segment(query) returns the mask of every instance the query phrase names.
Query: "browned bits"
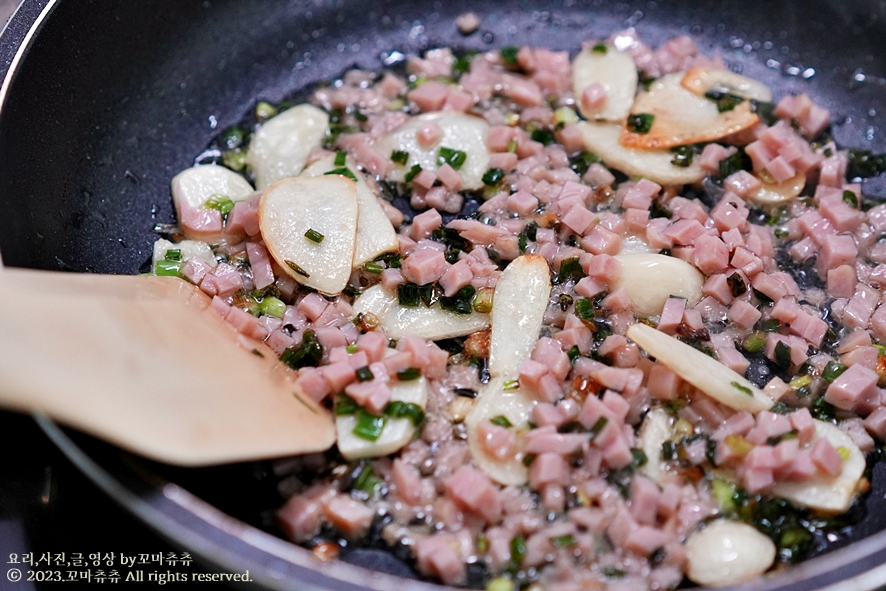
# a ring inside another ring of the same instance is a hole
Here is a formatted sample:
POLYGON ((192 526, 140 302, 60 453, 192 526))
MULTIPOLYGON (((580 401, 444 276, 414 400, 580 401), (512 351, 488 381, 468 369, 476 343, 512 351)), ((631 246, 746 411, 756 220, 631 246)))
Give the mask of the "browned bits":
POLYGON ((569 390, 567 396, 575 400, 581 404, 583 404, 588 395, 597 395, 600 389, 600 385, 595 381, 586 377, 580 376, 575 378, 569 390))
POLYGON ((374 314, 370 312, 366 312, 358 314, 355 325, 363 332, 367 332, 375 330, 380 324, 380 319, 374 314))
POLYGON ((856 487, 858 494, 863 495, 870 491, 871 483, 869 479, 865 477, 862 477, 857 484, 856 487))
POLYGON ((608 185, 604 185, 594 190, 592 194, 592 198, 593 202, 598 203, 604 203, 612 199, 615 195, 615 191, 608 185))
POLYGON ((540 227, 552 229, 559 231, 561 224, 561 222, 557 215, 550 211, 545 211, 537 220, 537 222, 540 227))
POLYGON ((322 562, 328 562, 338 558, 340 550, 339 546, 331 542, 321 542, 312 549, 313 554, 316 559, 322 562))
POLYGON ((886 386, 886 355, 879 355, 876 366, 876 371, 879 377, 878 382, 878 386, 882 387, 886 386))
POLYGON ((466 355, 477 358, 487 358, 489 354, 491 330, 484 330, 472 334, 465 339, 463 350, 466 355))

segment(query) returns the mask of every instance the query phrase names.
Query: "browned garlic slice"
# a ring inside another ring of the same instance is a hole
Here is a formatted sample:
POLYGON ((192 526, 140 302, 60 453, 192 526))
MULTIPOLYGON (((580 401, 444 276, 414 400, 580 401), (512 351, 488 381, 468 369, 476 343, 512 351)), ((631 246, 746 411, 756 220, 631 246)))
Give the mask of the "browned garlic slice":
POLYGON ((638 95, 631 110, 631 115, 646 114, 654 117, 648 132, 641 133, 633 131, 626 126, 622 130, 620 141, 624 147, 643 149, 664 149, 684 145, 713 141, 749 128, 759 123, 760 119, 751 109, 749 101, 745 100, 729 111, 719 112, 716 101, 695 94, 682 86, 683 73, 678 73, 665 76, 652 82, 648 90, 638 95))
POLYGON ((749 200, 762 205, 779 205, 790 201, 799 196, 806 184, 806 174, 799 172, 793 177, 780 183, 768 181, 760 177, 762 185, 760 189, 754 194, 749 196, 749 200))
POLYGON ((625 147, 620 144, 622 129, 620 124, 609 123, 579 122, 578 126, 582 133, 585 148, 601 158, 607 166, 620 171, 630 176, 646 178, 662 185, 677 185, 692 184, 704 178, 706 173, 695 161, 687 167, 676 166, 672 163, 675 155, 668 150, 643 150, 625 147))
POLYGON ((637 69, 633 59, 628 53, 620 51, 610 46, 587 46, 573 59, 572 70, 573 91, 577 106, 584 117, 588 119, 595 119, 621 123, 630 112, 635 97, 638 81, 637 69), (584 106, 581 99, 585 89, 595 83, 599 84, 606 91, 606 100, 601 110, 591 110, 584 106))
POLYGON ((255 134, 250 143, 247 159, 255 174, 257 189, 261 190, 284 178, 296 176, 301 173, 310 153, 321 145, 326 135, 329 119, 326 112, 310 104, 301 104, 283 112, 264 123, 255 134))
MULTIPOLYGON (((353 265, 356 268, 374 259, 382 253, 399 250, 399 243, 394 229, 377 198, 376 194, 368 184, 364 174, 360 172, 353 160, 349 156, 345 162, 345 166, 357 177, 356 190, 358 205, 358 213, 356 243, 353 265)), ((336 156, 329 156, 310 165, 302 172, 302 176, 311 177, 322 176, 331 171, 341 167, 335 165, 336 156)))
POLYGON ((764 84, 758 81, 727 70, 709 67, 695 67, 686 72, 681 81, 682 86, 697 95, 702 96, 709 92, 727 93, 761 102, 770 103, 773 99, 771 90, 764 84))
POLYGON ((266 189, 261 198, 259 213, 261 234, 270 253, 280 267, 298 282, 326 294, 338 294, 346 286, 352 270, 358 211, 355 183, 344 176, 329 175, 318 177, 293 177, 280 180, 266 189), (319 242, 308 237, 309 230, 323 236, 319 242))

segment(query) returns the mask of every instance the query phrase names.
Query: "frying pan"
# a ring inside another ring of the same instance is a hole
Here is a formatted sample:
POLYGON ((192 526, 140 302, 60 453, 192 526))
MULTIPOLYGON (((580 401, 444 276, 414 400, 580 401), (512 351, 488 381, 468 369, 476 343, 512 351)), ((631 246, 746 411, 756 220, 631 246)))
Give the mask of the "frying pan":
MULTIPOLYGON (((521 43, 575 51, 581 42, 633 25, 652 47, 677 34, 690 34, 706 54, 720 54, 732 68, 769 84, 779 97, 787 92, 807 92, 834 114, 834 136, 841 145, 886 152, 880 130, 886 115, 886 55, 881 44, 886 35, 886 5, 876 1, 801 0, 613 1, 436 0, 431 2, 332 0, 142 0, 133 3, 104 0, 26 0, 3 33, 0 53, 0 205, 0 247, 5 265, 83 272, 136 273, 150 257, 155 225, 175 222, 168 182, 175 173, 189 166, 223 129, 243 119, 258 101, 304 96, 312 84, 335 77, 351 67, 374 69, 397 55, 442 45, 481 50, 521 43), (470 9, 483 17, 480 31, 466 37, 459 34, 453 20, 470 9)), ((339 562, 319 564, 306 551, 267 533, 269 512, 281 502, 266 464, 245 464, 198 470, 178 470, 148 462, 38 417, 46 434, 107 494, 171 540, 226 573, 248 570, 258 586, 297 590, 432 589, 432 585, 339 562)), ((873 589, 886 585, 886 473, 880 464, 873 472, 873 491, 856 509, 857 522, 810 561, 742 586, 746 590, 873 589)), ((370 549, 344 559, 409 576, 409 568, 370 549)), ((865 183, 865 193, 876 198, 885 193, 878 178, 865 183)))

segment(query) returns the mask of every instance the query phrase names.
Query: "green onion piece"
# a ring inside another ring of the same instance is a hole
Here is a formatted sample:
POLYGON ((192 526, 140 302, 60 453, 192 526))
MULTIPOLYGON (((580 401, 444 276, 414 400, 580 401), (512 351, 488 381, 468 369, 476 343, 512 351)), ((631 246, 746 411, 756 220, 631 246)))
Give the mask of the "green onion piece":
POLYGON ((439 297, 441 308, 455 313, 464 315, 469 314, 473 311, 472 301, 475 294, 476 290, 473 286, 469 285, 463 288, 453 297, 439 297))
POLYGON ((750 159, 741 148, 737 152, 723 159, 719 163, 719 178, 725 178, 736 172, 749 169, 751 165, 750 159))
POLYGON ((671 161, 671 164, 683 168, 687 168, 693 163, 694 154, 690 146, 678 146, 670 149, 675 155, 671 161))
POLYGON ((246 133, 241 127, 233 126, 226 130, 222 136, 222 142, 228 150, 233 150, 242 146, 246 137, 246 133))
POLYGON ((397 371, 396 376, 399 381, 409 381, 417 379, 421 376, 421 368, 413 367, 402 369, 397 371))
POLYGON ((503 385, 503 389, 506 391, 514 390, 518 389, 520 385, 518 380, 506 380, 503 385))
POLYGON ((835 418, 836 414, 836 408, 832 405, 824 400, 824 398, 819 398, 814 402, 810 408, 810 411, 814 418, 824 421, 829 421, 835 418))
POLYGON ((467 154, 463 151, 453 149, 445 147, 441 147, 438 152, 437 161, 437 165, 449 164, 454 170, 459 170, 465 162, 467 158, 467 154))
POLYGON ((498 577, 489 581, 486 587, 486 591, 514 591, 514 582, 510 579, 506 577, 498 577))
POLYGON ((517 65, 517 55, 519 51, 519 48, 515 46, 508 46, 501 49, 500 52, 501 57, 505 64, 511 66, 517 65))
POLYGON ((525 466, 531 466, 531 465, 535 460, 537 456, 537 455, 533 453, 529 453, 524 456, 522 461, 525 466))
POLYGON ((381 274, 384 269, 382 266, 377 263, 370 262, 364 265, 364 271, 374 274, 381 274))
POLYGON ((526 545, 524 535, 519 534, 511 540, 511 560, 516 566, 521 564, 526 552, 526 545))
POLYGON ((592 48, 592 52, 596 53, 605 54, 606 54, 608 49, 606 45, 603 43, 596 43, 592 48))
POLYGON ((496 186, 499 184, 506 174, 504 170, 500 168, 491 168, 485 172, 482 178, 482 182, 488 186, 496 186))
POLYGON ((344 151, 337 151, 334 161, 334 166, 339 167, 343 167, 346 163, 347 153, 344 151))
POLYGON ((394 418, 407 418, 417 427, 424 419, 424 410, 417 404, 400 401, 390 401, 385 407, 383 413, 387 416, 394 418))
POLYGON ((781 325, 779 320, 772 318, 768 320, 763 322, 760 326, 760 330, 764 332, 775 332, 779 329, 781 325))
POLYGON ((763 122, 770 127, 778 121, 778 117, 774 114, 775 106, 772 102, 764 102, 751 99, 750 102, 751 111, 758 115, 763 122))
POLYGON ((161 260, 156 262, 155 269, 155 274, 158 276, 169 276, 180 277, 181 262, 179 261, 161 260))
POLYGON ((307 239, 315 243, 322 243, 325 238, 323 234, 313 229, 308 229, 304 235, 307 239))
POLYGON ((404 176, 404 182, 410 182, 422 171, 422 167, 418 164, 414 164, 411 168, 404 176))
POLYGON ((627 129, 633 133, 642 134, 648 133, 651 129, 654 119, 654 115, 646 113, 639 113, 637 114, 630 114, 627 119, 627 129))
POLYGON ((570 534, 563 535, 551 538, 551 542, 552 542, 554 546, 561 548, 574 546, 577 543, 574 537, 570 534))
POLYGON ((632 459, 632 463, 631 465, 635 468, 639 468, 643 466, 648 463, 648 457, 644 450, 639 448, 631 448, 632 459))
POLYGON ((383 480, 374 474, 374 473, 370 465, 366 465, 354 481, 353 487, 372 496, 376 494, 383 485, 383 480))
POLYGON ((513 426, 511 422, 503 415, 499 415, 492 418, 491 417, 490 422, 494 424, 505 428, 509 428, 513 426))
POLYGON ((532 131, 530 135, 530 139, 537 142, 541 143, 546 146, 554 142, 555 138, 553 132, 547 129, 541 128, 537 128, 532 131))
POLYGON ((604 576, 611 578, 623 578, 626 574, 624 570, 612 566, 608 566, 603 569, 604 576))
POLYGON ((357 178, 353 172, 349 168, 345 167, 338 167, 323 174, 326 175, 341 175, 346 177, 355 182, 357 182, 357 178))
POLYGON ((273 117, 278 113, 277 109, 271 104, 264 101, 260 101, 256 106, 255 110, 256 118, 260 121, 264 121, 273 117))
POLYGON ((774 233, 775 237, 779 239, 784 239, 788 237, 790 233, 786 230, 779 228, 775 228, 774 233))
POLYGON ((442 296, 441 290, 437 284, 430 283, 418 287, 422 303, 427 307, 433 306, 442 296))
POLYGON ((470 70, 470 65, 473 58, 476 53, 469 53, 457 57, 455 62, 452 67, 454 78, 457 80, 464 74, 470 70))
POLYGON ((483 554, 488 550, 488 541, 486 537, 482 532, 478 536, 477 543, 476 545, 478 553, 483 554))
POLYGON ((717 91, 707 91, 704 96, 716 103, 718 112, 720 113, 732 111, 737 106, 745 100, 743 97, 733 94, 717 91))
POLYGON ((747 287, 741 276, 738 273, 734 273, 727 277, 727 284, 733 297, 738 297, 747 292, 747 287))
POLYGON ((265 297, 261 302, 259 306, 259 310, 261 314, 271 316, 278 318, 283 318, 286 308, 286 304, 281 300, 275 297, 265 297))
POLYGON ((570 362, 574 362, 577 358, 581 356, 581 353, 577 345, 573 345, 569 350, 567 354, 569 358, 570 362))
POLYGON ((315 332, 311 329, 307 329, 303 331, 302 342, 299 346, 287 348, 280 356, 280 360, 294 369, 298 369, 302 367, 317 367, 322 359, 323 351, 322 345, 317 338, 315 332))
POLYGON ((785 370, 789 369, 792 363, 791 358, 791 348, 782 341, 778 341, 775 347, 775 362, 781 369, 785 370))
POLYGON ((577 113, 571 107, 564 106, 557 109, 554 113, 554 121, 559 125, 563 125, 577 123, 579 119, 577 113))
POLYGON ((390 157, 392 161, 397 164, 404 165, 408 162, 409 157, 409 153, 407 151, 397 150, 393 150, 390 157))
POLYGON ((590 430, 591 438, 594 439, 602 430, 607 424, 608 420, 605 416, 601 416, 592 427, 590 430))
POLYGON ((507 148, 507 152, 511 152, 511 153, 515 152, 518 146, 518 142, 513 139, 508 142, 507 148))
POLYGON ((182 253, 181 249, 168 249, 165 254, 164 259, 167 261, 173 261, 177 262, 182 261, 182 253))
POLYGON ((234 207, 235 203, 227 196, 219 194, 214 194, 203 205, 204 208, 219 211, 223 216, 227 216, 234 207))
POLYGON ((582 298, 575 301, 575 313, 581 320, 591 320, 595 318, 595 312, 592 301, 587 298, 582 298))
POLYGON ((368 366, 364 366, 355 370, 357 382, 363 382, 371 380, 374 378, 374 374, 368 366))
POLYGON ((412 283, 399 284, 397 289, 398 295, 398 301, 399 305, 407 307, 418 307, 420 300, 419 286, 412 283))
POLYGON ((383 416, 379 416, 373 415, 361 408, 356 411, 356 424, 353 429, 354 435, 370 441, 376 441, 382 433, 387 422, 387 418, 383 416))
POLYGON ((848 369, 846 365, 831 360, 825 367, 821 376, 824 381, 831 383, 848 369))
POLYGON ((856 149, 850 149, 848 154, 849 162, 847 173, 847 178, 861 177, 864 178, 873 177, 878 175, 886 170, 886 154, 875 155, 871 151, 856 149))
POLYGON ((714 478, 711 482, 712 491, 721 508, 725 511, 734 511, 736 508, 734 497, 736 492, 736 485, 719 478, 714 478))
POLYGON ((859 200, 857 195, 852 191, 848 190, 844 190, 842 195, 843 201, 851 207, 855 208, 859 208, 859 200))
POLYGON ((285 260, 285 264, 296 273, 308 279, 310 276, 306 271, 293 261, 285 260))
POLYGON ((474 311, 478 313, 489 313, 492 311, 494 299, 494 288, 484 287, 477 292, 472 304, 474 311))
POLYGON ((809 385, 812 383, 812 377, 809 375, 802 375, 804 376, 799 376, 791 380, 789 384, 792 389, 797 390, 809 385))
POLYGON ((222 155, 222 164, 233 171, 241 171, 245 169, 247 165, 247 152, 238 148, 236 149, 224 151, 222 155))
POLYGON ((341 394, 335 402, 334 411, 337 416, 352 415, 360 408, 356 401, 345 394, 341 394))
POLYGON ((558 284, 563 283, 571 279, 574 280, 579 280, 586 276, 577 256, 572 258, 566 259, 561 262, 558 274, 554 282, 558 284))
POLYGON ((749 396, 753 396, 753 392, 748 388, 738 382, 734 381, 729 384, 740 392, 744 394, 749 396))
POLYGON ((358 345, 354 344, 352 344, 346 346, 346 352, 349 354, 353 354, 358 353, 359 349, 358 345))

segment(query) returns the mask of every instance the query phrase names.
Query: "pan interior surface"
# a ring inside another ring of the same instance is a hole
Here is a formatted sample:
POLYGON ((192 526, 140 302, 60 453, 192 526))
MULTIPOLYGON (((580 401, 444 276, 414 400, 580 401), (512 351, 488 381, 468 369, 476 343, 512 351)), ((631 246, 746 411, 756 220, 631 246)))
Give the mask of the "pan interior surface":
MULTIPOLYGON (((532 45, 576 52, 582 42, 631 26, 653 47, 676 35, 689 34, 706 55, 720 55, 731 68, 768 84, 777 95, 805 92, 834 114, 834 136, 841 146, 886 151, 880 131, 886 111, 886 54, 879 49, 886 34, 886 7, 876 2, 796 1, 691 1, 627 3, 603 0, 529 3, 520 1, 376 2, 368 6, 351 0, 267 2, 252 0, 99 2, 57 2, 12 75, 0 114, 0 246, 6 266, 133 274, 150 258, 156 226, 175 222, 168 183, 229 126, 239 122, 259 100, 280 101, 355 67, 377 71, 394 52, 413 53, 440 46, 482 50, 510 45, 532 45), (480 31, 463 37, 455 26, 455 17, 470 10, 482 16, 480 31)), ((252 529, 209 526, 224 518, 183 495, 173 504, 163 491, 187 489, 245 523, 264 528, 262 512, 273 507, 275 490, 261 467, 240 465, 207 470, 177 471, 129 457, 90 439, 56 430, 53 435, 71 457, 95 479, 107 478, 105 489, 148 521, 152 520, 182 544, 199 538, 225 567, 246 562, 277 573, 265 584, 281 588, 359 588, 360 582, 349 569, 311 569, 308 554, 252 529), (223 540, 227 536, 241 544, 234 549, 223 540)), ((786 575, 753 581, 747 589, 819 589, 879 563, 886 555, 884 498, 883 467, 878 465, 863 518, 837 546, 866 539, 854 558, 838 551, 790 570, 786 575)), ((886 195, 879 179, 869 180, 864 191, 872 196, 886 195)), ((363 584, 390 589, 391 580, 382 577, 363 584)))

